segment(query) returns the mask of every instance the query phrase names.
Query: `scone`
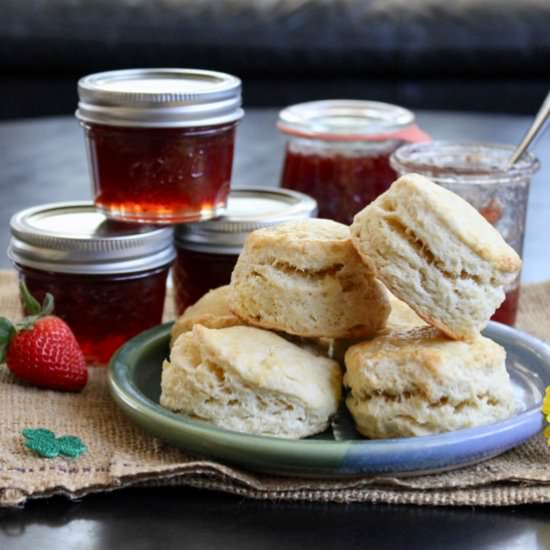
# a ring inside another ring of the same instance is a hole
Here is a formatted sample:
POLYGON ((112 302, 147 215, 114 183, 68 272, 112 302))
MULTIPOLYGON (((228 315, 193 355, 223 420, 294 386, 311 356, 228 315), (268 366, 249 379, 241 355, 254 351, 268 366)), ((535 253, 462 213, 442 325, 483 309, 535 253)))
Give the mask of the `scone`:
POLYGON ((209 328, 222 328, 244 324, 236 315, 232 313, 228 305, 229 285, 225 285, 211 290, 197 301, 196 303, 188 307, 180 317, 175 322, 171 331, 171 345, 176 340, 179 335, 192 329, 195 324, 200 324, 209 328))
POLYGON ((426 326, 428 326, 426 322, 418 316, 412 308, 389 292, 387 293, 391 309, 391 311, 386 323, 386 328, 391 330, 396 329, 405 329, 426 326))
POLYGON ((390 310, 384 287, 374 278, 373 270, 364 264, 351 243, 348 226, 319 218, 290 222, 252 232, 248 237, 233 272, 231 282, 230 307, 235 313, 249 324, 306 337, 349 338, 368 337, 384 326, 390 310))
MULTIPOLYGON (((192 305, 188 307, 185 311, 175 322, 171 331, 171 346, 180 335, 191 330, 196 323, 209 328, 226 328, 232 326, 241 326, 246 325, 245 321, 236 316, 230 309, 228 304, 229 284, 211 290, 192 305)), ((279 333, 282 337, 302 348, 306 349, 317 355, 321 355, 332 358, 331 353, 334 341, 330 339, 314 338, 306 338, 279 333)))
MULTIPOLYGON (((399 329, 401 330, 429 326, 409 306, 394 296, 394 295, 387 291, 386 292, 391 308, 390 314, 386 322, 385 331, 399 329)), ((361 339, 334 339, 329 349, 330 357, 335 360, 340 364, 343 365, 345 361, 345 354, 350 347, 364 341, 362 337, 361 339)))
POLYGON ((505 350, 490 339, 480 336, 471 341, 451 341, 433 326, 402 331, 393 331, 352 347, 348 351, 345 358, 346 368, 344 383, 349 389, 346 405, 354 418, 359 433, 371 438, 386 438, 423 435, 450 431, 492 423, 510 416, 514 411, 512 388, 505 366, 505 350))
POLYGON ((287 438, 301 438, 324 431, 328 426, 330 417, 336 412, 341 398, 341 370, 336 362, 309 352, 268 331, 244 326, 213 329, 195 325, 191 331, 180 335, 172 348, 169 361, 165 361, 162 372, 160 405, 173 411, 207 420, 223 428, 242 432, 287 438))
POLYGON ((457 195, 419 175, 408 174, 395 181, 389 189, 356 215, 351 230, 353 243, 367 264, 373 268, 389 290, 415 310, 419 316, 455 340, 473 338, 487 323, 491 316, 504 299, 503 287, 513 281, 521 267, 521 260, 514 250, 508 246, 498 232, 469 204, 457 195))

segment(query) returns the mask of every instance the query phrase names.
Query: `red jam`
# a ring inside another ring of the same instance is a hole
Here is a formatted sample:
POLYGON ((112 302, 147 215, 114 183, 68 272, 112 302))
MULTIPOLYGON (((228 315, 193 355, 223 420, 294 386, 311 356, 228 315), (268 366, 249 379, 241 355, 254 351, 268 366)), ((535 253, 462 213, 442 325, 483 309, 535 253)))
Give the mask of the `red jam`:
POLYGON ((18 266, 21 278, 24 279, 32 295, 41 301, 47 292, 53 294, 55 301, 55 314, 64 319, 73 331, 87 360, 92 363, 103 364, 107 363, 115 351, 128 340, 139 333, 160 323, 162 318, 165 295, 165 284, 169 266, 166 266, 135 274, 109 275, 77 275, 34 270, 23 266, 18 266))
MULTIPOLYGON (((519 285, 505 293, 505 300, 492 316, 491 320, 513 326, 515 323, 519 299, 519 294, 520 290, 519 285)), ((503 215, 503 211, 496 199, 492 199, 489 203, 479 209, 480 214, 492 225, 496 225, 501 219, 503 215)))
POLYGON ((515 323, 517 313, 520 291, 519 286, 505 293, 505 300, 493 315, 491 319, 498 322, 513 326, 515 323))
POLYGON ((288 136, 288 142, 281 180, 282 187, 300 191, 313 197, 318 203, 320 217, 327 218, 350 225, 355 214, 386 190, 396 178, 397 174, 390 164, 390 156, 404 142, 426 141, 430 137, 415 125, 415 117, 412 112, 398 106, 374 101, 360 100, 319 100, 288 106, 280 112, 277 124, 278 129, 288 136))
POLYGON ((293 151, 290 146, 287 148, 282 177, 282 187, 303 192, 316 199, 319 206, 319 217, 332 219, 350 225, 355 214, 387 189, 398 176, 389 163, 389 157, 397 145, 386 153, 355 155, 333 153, 329 154, 317 154, 306 152, 293 151))
POLYGON ((217 254, 178 248, 173 270, 173 278, 175 294, 176 311, 178 315, 182 314, 186 308, 194 303, 207 292, 212 289, 230 283, 231 274, 239 255, 225 254, 217 254))
POLYGON ((107 126, 96 124, 83 124, 86 131, 89 155, 96 205, 110 217, 131 221, 158 223, 173 223, 195 221, 214 217, 225 205, 230 187, 236 122, 224 125, 188 128, 138 128, 107 126))

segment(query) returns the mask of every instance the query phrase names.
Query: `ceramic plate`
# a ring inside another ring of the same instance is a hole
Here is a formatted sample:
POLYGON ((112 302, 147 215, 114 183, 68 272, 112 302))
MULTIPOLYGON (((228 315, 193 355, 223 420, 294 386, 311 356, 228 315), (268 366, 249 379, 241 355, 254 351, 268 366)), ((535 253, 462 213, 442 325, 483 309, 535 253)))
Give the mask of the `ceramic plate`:
POLYGON ((545 386, 550 384, 550 347, 538 340, 519 331, 497 323, 490 323, 484 334, 505 347, 508 355, 507 366, 514 388, 516 412, 512 418, 490 425, 430 436, 380 440, 364 440, 355 432, 351 418, 342 410, 330 429, 318 436, 302 440, 291 440, 243 434, 218 428, 210 423, 175 414, 159 406, 161 363, 168 355, 170 324, 161 325, 139 335, 124 345, 112 359, 109 369, 109 385, 116 402, 130 419, 152 434, 188 451, 217 461, 267 473, 313 477, 334 477, 363 475, 412 475, 449 470, 491 458, 523 442, 541 430, 543 423, 541 407, 545 386))

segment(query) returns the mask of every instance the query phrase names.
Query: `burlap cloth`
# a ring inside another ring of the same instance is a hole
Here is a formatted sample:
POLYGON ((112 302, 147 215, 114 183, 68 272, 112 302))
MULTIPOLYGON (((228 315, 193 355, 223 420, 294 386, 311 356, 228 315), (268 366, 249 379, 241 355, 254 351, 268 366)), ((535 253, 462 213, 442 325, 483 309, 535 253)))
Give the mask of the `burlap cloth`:
MULTIPOLYGON (((28 499, 60 494, 75 498, 91 493, 144 484, 183 485, 218 490, 258 499, 276 499, 309 501, 410 503, 420 505, 509 505, 550 502, 550 451, 541 435, 518 448, 487 462, 448 473, 400 479, 394 478, 367 478, 341 480, 316 480, 272 477, 249 472, 191 456, 145 433, 128 421, 113 404, 106 388, 106 369, 98 368, 91 369, 89 383, 81 394, 66 394, 36 389, 16 382, 4 365, 0 367, 0 506, 20 506, 28 499), (24 427, 45 427, 60 435, 77 435, 88 445, 89 451, 77 460, 38 458, 24 446, 20 432, 24 427)), ((526 286, 522 291, 518 323, 520 328, 542 339, 550 340, 550 281, 542 284, 526 286)), ((0 315, 16 318, 19 311, 14 273, 0 271, 0 315)), ((171 296, 167 298, 166 318, 172 315, 171 296)))

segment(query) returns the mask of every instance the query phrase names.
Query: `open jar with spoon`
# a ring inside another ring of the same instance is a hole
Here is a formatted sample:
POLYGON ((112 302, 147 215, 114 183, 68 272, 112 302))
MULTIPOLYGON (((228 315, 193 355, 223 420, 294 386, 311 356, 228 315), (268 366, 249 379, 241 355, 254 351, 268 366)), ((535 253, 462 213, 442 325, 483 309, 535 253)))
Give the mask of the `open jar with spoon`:
MULTIPOLYGON (((539 162, 532 154, 526 153, 513 166, 508 163, 514 148, 508 145, 484 143, 464 143, 435 141, 431 143, 406 145, 397 150, 391 157, 391 165, 401 175, 412 172, 426 176, 436 183, 459 195, 471 204, 500 232, 504 240, 522 256, 529 189, 531 177, 539 168, 539 162)), ((513 326, 516 318, 519 295, 519 277, 506 290, 506 299, 491 319, 513 326)))

